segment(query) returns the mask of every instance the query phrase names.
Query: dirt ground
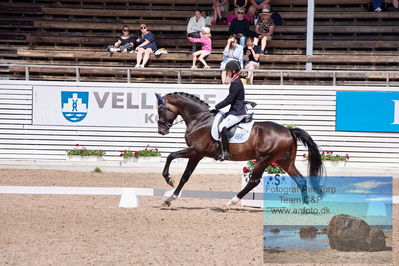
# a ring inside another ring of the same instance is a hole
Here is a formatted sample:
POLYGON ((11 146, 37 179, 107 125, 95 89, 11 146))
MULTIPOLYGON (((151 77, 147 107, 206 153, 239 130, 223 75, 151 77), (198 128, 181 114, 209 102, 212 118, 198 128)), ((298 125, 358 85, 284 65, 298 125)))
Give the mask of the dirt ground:
MULTIPOLYGON (((188 199, 177 199, 171 208, 161 208, 162 197, 140 197, 140 207, 136 209, 124 209, 118 207, 120 196, 5 195, 0 193, 0 265, 81 265, 85 264, 108 265, 261 265, 263 261, 263 218, 262 211, 257 209, 237 207, 228 212, 221 212, 220 208, 226 200, 188 199)), ((29 170, 0 170, 0 185, 47 186, 137 187, 168 188, 162 177, 154 174, 98 173, 64 171, 29 170)), ((204 175, 198 174, 192 176, 184 189, 237 191, 240 189, 240 175, 204 175)), ((395 205, 394 213, 395 219, 394 223, 393 246, 396 266, 399 262, 399 253, 394 251, 399 249, 398 215, 399 211, 395 205)), ((399 195, 399 180, 395 180, 395 194, 399 195)), ((274 254, 273 261, 265 261, 273 264, 277 263, 279 254, 274 254)), ((316 260, 315 263, 329 263, 324 260, 316 260)))

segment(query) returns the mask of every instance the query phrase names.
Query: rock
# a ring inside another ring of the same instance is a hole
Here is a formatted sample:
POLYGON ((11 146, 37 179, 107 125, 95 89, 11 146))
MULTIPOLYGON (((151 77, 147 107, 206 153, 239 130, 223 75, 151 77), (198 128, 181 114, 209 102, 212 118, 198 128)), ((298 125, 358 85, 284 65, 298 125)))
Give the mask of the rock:
POLYGON ((341 251, 379 251, 386 250, 386 245, 385 236, 382 230, 368 225, 364 220, 349 215, 341 214, 333 217, 330 221, 328 227, 328 236, 330 247, 341 251))
POLYGON ((317 233, 317 228, 313 226, 305 226, 300 228, 300 237, 303 238, 312 238, 316 237, 317 233))
POLYGON ((326 226, 325 228, 323 228, 320 232, 319 230, 318 234, 327 234, 328 230, 326 226))
POLYGON ((281 232, 280 231, 280 229, 276 228, 274 228, 270 230, 270 232, 277 233, 281 232))

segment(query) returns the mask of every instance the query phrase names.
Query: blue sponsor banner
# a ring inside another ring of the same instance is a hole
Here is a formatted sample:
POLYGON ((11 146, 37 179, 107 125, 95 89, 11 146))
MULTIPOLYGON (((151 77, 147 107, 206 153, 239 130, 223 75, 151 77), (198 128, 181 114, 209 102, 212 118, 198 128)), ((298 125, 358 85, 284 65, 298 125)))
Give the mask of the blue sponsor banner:
POLYGON ((399 92, 361 92, 339 91, 336 94, 336 131, 358 131, 381 132, 399 132, 399 92))

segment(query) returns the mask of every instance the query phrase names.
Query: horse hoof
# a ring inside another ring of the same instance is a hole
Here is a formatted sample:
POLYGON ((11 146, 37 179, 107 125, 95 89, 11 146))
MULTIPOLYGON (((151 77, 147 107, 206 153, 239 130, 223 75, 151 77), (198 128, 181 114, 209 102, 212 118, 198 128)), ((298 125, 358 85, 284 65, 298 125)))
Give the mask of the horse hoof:
POLYGON ((169 185, 174 188, 174 183, 175 183, 173 178, 171 177, 168 182, 169 185))
POLYGON ((162 206, 165 207, 170 207, 171 206, 171 202, 169 200, 165 200, 164 202, 163 200, 162 206))
POLYGON ((223 211, 226 212, 229 210, 230 210, 231 207, 230 206, 228 203, 225 203, 222 208, 223 211))

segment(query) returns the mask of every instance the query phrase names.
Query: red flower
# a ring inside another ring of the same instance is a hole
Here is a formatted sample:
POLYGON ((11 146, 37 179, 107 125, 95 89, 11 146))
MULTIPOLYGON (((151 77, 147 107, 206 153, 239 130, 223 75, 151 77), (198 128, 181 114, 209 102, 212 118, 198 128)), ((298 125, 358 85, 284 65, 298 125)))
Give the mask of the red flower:
MULTIPOLYGON (((323 150, 322 155, 325 155, 325 152, 323 150)), ((328 153, 328 152, 327 151, 327 153, 328 153)))
POLYGON ((104 150, 99 150, 100 152, 104 152, 104 150))
POLYGON ((252 163, 255 164, 256 164, 256 160, 253 160, 252 163))
POLYGON ((272 162, 272 166, 277 166, 278 164, 276 162, 272 162))
POLYGON ((118 156, 122 157, 124 154, 122 153, 118 156))
POLYGON ((246 173, 250 172, 250 171, 247 167, 243 167, 243 172, 246 173))
POLYGON ((338 153, 336 156, 337 157, 339 157, 338 153))
POLYGON ((85 151, 82 149, 79 151, 82 153, 85 151))
POLYGON ((156 152, 158 152, 158 149, 156 148, 153 150, 156 152))
POLYGON ((304 159, 305 158, 307 157, 307 154, 304 154, 302 155, 304 159))
POLYGON ((346 159, 349 159, 350 158, 348 154, 346 154, 346 159))
POLYGON ((134 155, 138 155, 140 153, 138 152, 134 152, 134 155))
POLYGON ((79 144, 75 144, 75 146, 81 146, 79 144))
POLYGON ((330 151, 330 154, 333 154, 333 151, 330 151))

